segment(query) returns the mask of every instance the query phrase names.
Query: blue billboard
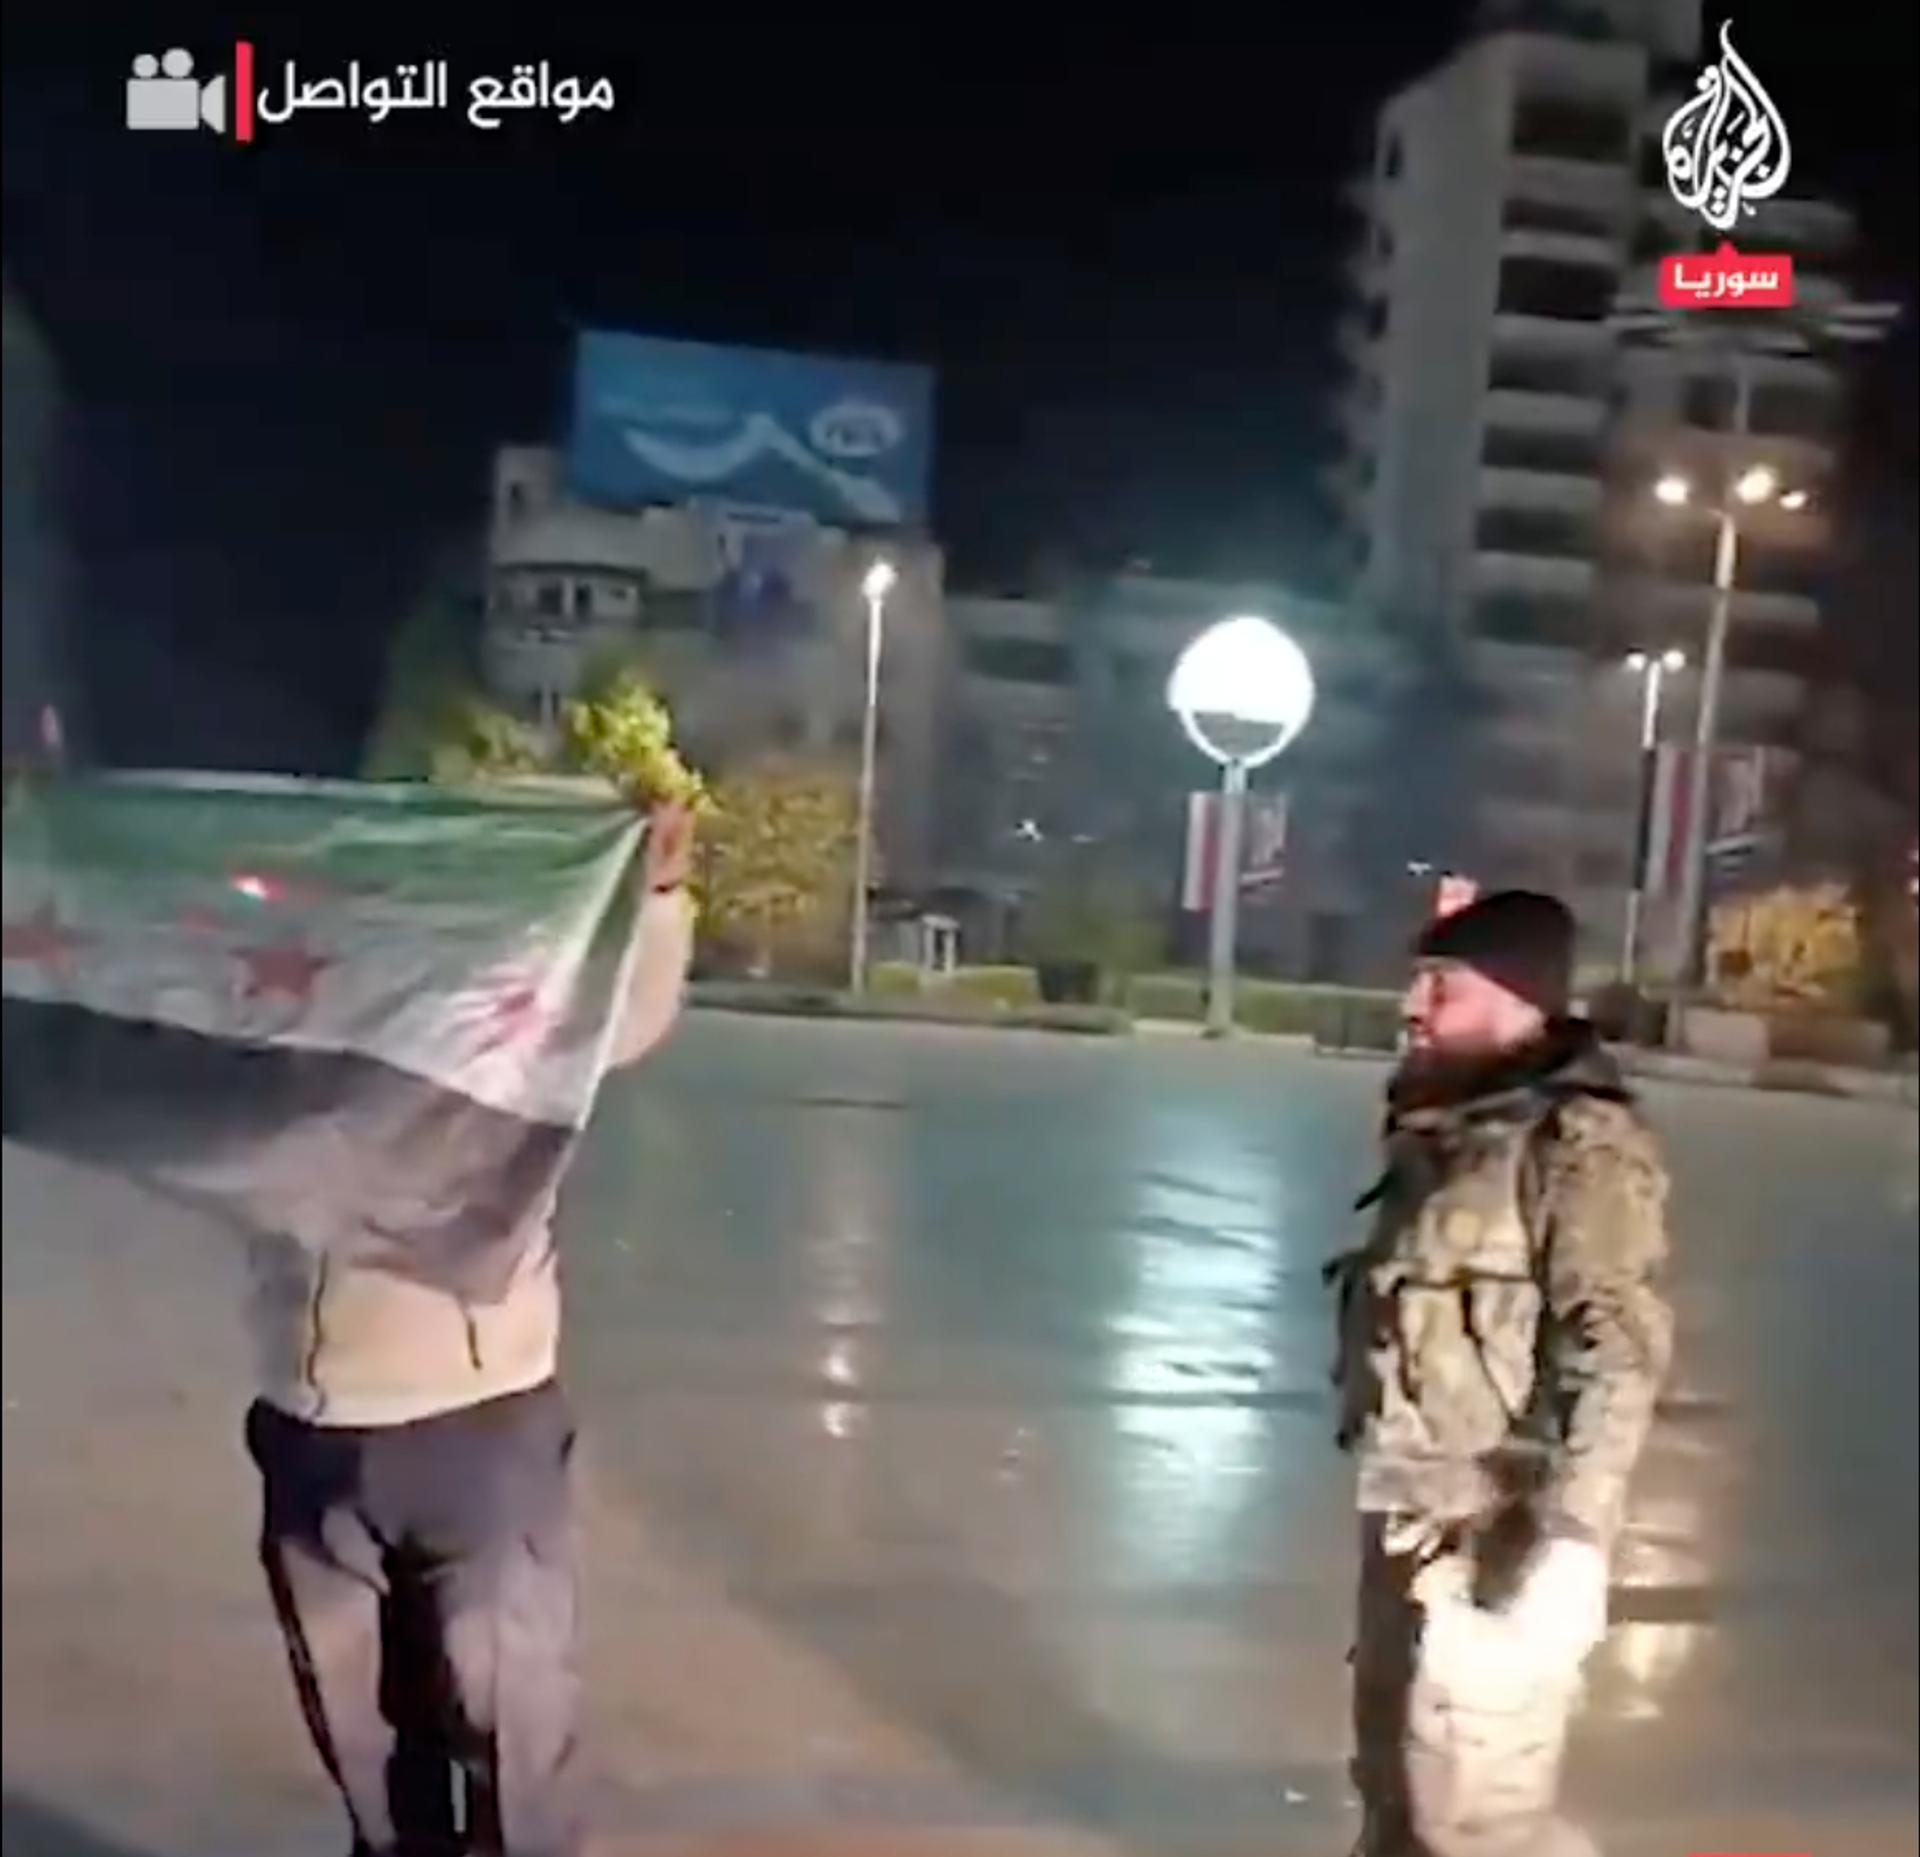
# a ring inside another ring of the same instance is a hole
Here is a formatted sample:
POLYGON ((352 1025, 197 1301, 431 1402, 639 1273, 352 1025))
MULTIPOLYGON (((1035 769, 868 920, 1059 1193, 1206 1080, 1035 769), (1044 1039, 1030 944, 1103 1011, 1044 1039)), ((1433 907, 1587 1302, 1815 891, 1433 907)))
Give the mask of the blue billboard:
POLYGON ((829 523, 915 527, 925 522, 931 457, 933 376, 922 368, 589 331, 578 342, 568 466, 571 489, 586 501, 615 505, 718 499, 806 513, 829 523))

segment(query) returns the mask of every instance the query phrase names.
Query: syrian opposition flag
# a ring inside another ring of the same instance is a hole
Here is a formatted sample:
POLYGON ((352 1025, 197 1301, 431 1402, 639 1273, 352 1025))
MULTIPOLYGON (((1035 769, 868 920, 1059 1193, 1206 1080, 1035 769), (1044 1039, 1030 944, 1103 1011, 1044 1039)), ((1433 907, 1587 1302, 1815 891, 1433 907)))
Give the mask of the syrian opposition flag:
POLYGON ((484 1300, 497 1297, 550 1200, 604 1072, 635 943, 634 863, 645 827, 629 806, 583 783, 528 783, 478 796, 422 785, 141 774, 19 783, 8 800, 4 825, 4 1073, 8 1137, 126 1174, 239 1221, 484 1300))

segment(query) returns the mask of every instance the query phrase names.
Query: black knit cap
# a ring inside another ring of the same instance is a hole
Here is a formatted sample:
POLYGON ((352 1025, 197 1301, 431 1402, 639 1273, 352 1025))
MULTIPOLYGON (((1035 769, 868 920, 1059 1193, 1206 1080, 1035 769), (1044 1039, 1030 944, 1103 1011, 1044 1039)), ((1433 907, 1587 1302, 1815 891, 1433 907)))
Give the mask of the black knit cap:
POLYGON ((1415 958, 1456 962, 1469 966, 1550 1016, 1565 1014, 1569 1007, 1573 981, 1575 922, 1567 908, 1552 896, 1523 890, 1489 892, 1468 905, 1429 923, 1415 943, 1415 958))

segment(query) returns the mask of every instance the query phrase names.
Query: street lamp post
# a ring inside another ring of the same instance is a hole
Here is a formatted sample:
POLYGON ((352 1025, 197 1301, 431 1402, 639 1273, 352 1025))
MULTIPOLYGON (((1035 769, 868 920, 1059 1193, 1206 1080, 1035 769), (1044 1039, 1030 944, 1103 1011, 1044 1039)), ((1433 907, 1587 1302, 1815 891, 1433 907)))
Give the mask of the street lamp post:
POLYGON ((1670 649, 1664 653, 1632 652, 1626 660, 1627 668, 1642 677, 1639 777, 1633 871, 1627 902, 1622 961, 1622 979, 1630 986, 1636 978, 1650 841, 1661 694, 1665 676, 1685 668, 1685 653, 1670 649))
MULTIPOLYGON (((1732 436, 1738 447, 1750 432, 1752 362, 1757 355, 1808 356, 1830 347, 1861 347, 1882 339, 1900 313, 1897 303, 1856 301, 1768 312, 1765 324, 1735 327, 1723 317, 1663 309, 1644 297, 1628 295, 1617 302, 1607 326, 1630 342, 1651 342, 1728 358, 1734 381, 1732 436)), ((1712 607, 1696 721, 1696 742, 1689 782, 1689 806, 1681 904, 1682 980, 1698 984, 1706 966, 1708 805, 1739 544, 1735 500, 1751 504, 1775 501, 1790 511, 1806 506, 1805 490, 1781 492, 1773 473, 1762 466, 1744 470, 1718 508, 1712 607)), ((1656 489, 1664 503, 1685 504, 1691 489, 1683 478, 1666 477, 1656 489)))
POLYGON ((1233 1027, 1233 989, 1241 846, 1249 771, 1273 759, 1297 737, 1311 713, 1314 691, 1311 668, 1297 644, 1263 618, 1244 616, 1221 621, 1189 644, 1176 664, 1168 685, 1168 701, 1194 745, 1222 766, 1222 796, 1213 867, 1206 1030, 1209 1037, 1225 1036, 1233 1027))
POLYGON ((882 557, 871 564, 860 585, 867 609, 865 683, 849 960, 849 988, 856 996, 864 992, 868 966, 869 924, 869 894, 871 885, 880 680, 885 601, 899 578, 891 562, 882 557))
MULTIPOLYGON (((1681 981, 1697 986, 1706 978, 1707 870, 1711 831, 1712 780, 1740 543, 1740 510, 1773 504, 1793 513, 1805 508, 1809 499, 1805 489, 1784 489, 1776 471, 1762 463, 1740 468, 1714 506, 1716 535, 1711 608, 1696 716, 1694 750, 1689 771, 1685 850, 1680 901, 1681 981)), ((1750 379, 1745 366, 1737 369, 1733 429, 1737 442, 1749 431, 1750 379)), ((1655 497, 1670 507, 1683 507, 1691 501, 1692 485, 1685 477, 1670 473, 1655 483, 1655 497)))

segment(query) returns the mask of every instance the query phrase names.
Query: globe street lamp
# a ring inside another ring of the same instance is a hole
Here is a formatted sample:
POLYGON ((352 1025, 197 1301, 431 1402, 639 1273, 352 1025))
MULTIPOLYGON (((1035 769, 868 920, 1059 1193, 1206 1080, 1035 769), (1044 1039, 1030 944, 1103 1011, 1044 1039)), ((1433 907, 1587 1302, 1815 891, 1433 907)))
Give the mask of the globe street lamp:
MULTIPOLYGON (((1736 578, 1742 512, 1771 505, 1794 513, 1805 509, 1810 499, 1805 488, 1784 488, 1777 470, 1763 463, 1744 466, 1727 482, 1712 509, 1716 530, 1711 609, 1696 717, 1695 749, 1690 769, 1680 913, 1682 982, 1697 985, 1704 978, 1706 935, 1706 868, 1712 821, 1708 817, 1728 637, 1736 578)), ((1669 508, 1685 508, 1693 502, 1694 484, 1685 475, 1669 471, 1652 486, 1655 498, 1669 508)), ((1735 431, 1745 434, 1748 420, 1748 378, 1743 370, 1737 381, 1735 431)))
POLYGON ((1167 688, 1167 701, 1196 747, 1222 767, 1222 794, 1213 873, 1206 1031, 1209 1036, 1223 1036, 1232 1029, 1234 953, 1245 801, 1249 771, 1278 756, 1301 732, 1313 708, 1314 681, 1308 660, 1295 642, 1262 617, 1242 616, 1222 620, 1189 643, 1176 663, 1167 688))
POLYGON ((1685 668, 1686 655, 1675 648, 1659 653, 1634 651, 1625 658, 1626 669, 1642 678, 1639 779, 1632 881, 1628 896, 1622 962, 1622 978, 1629 986, 1635 981, 1646 884, 1661 698, 1664 678, 1685 668))
POLYGON ((872 561, 860 586, 867 606, 866 671, 858 799, 849 963, 849 989, 857 996, 864 991, 868 965, 869 920, 880 675, 885 601, 898 582, 898 570, 883 556, 872 561))

